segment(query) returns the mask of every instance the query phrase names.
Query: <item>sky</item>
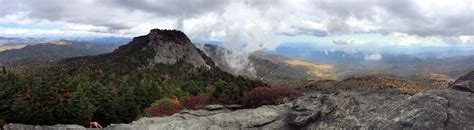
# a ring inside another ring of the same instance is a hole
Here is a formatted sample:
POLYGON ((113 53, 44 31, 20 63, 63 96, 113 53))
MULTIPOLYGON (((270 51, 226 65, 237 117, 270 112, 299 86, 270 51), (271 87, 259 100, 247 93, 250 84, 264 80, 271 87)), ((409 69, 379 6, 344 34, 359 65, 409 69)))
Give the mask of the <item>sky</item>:
POLYGON ((81 36, 121 36, 130 37, 147 34, 151 28, 172 29, 179 29, 186 33, 193 42, 201 42, 211 40, 218 40, 224 42, 226 47, 246 53, 258 50, 273 50, 282 44, 297 43, 323 44, 353 48, 359 46, 369 47, 374 46, 457 46, 474 44, 474 2, 470 0, 0 0, 0 36, 8 37, 81 36))

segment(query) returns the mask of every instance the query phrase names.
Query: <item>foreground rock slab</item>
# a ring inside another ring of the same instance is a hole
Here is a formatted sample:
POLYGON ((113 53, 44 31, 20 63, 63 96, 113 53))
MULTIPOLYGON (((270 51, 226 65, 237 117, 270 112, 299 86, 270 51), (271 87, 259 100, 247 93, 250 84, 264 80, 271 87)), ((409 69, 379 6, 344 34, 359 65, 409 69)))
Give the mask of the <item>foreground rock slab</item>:
POLYGON ((360 93, 340 93, 331 95, 319 94, 311 94, 298 99, 295 103, 288 117, 288 123, 307 129, 326 128, 409 128, 421 129, 448 128, 474 128, 474 97, 473 93, 466 92, 450 89, 444 89, 442 90, 435 90, 417 94, 412 96, 405 95, 400 93, 396 90, 372 90, 360 93))
MULTIPOLYGON (((168 117, 143 118, 130 124, 115 124, 110 126, 109 128, 118 129, 185 129, 229 129, 252 128, 285 128, 286 123, 282 123, 284 118, 283 116, 285 112, 287 112, 290 107, 287 103, 283 105, 275 106, 265 106, 255 109, 246 109, 229 112, 224 112, 206 116, 198 116, 190 114, 196 112, 191 112, 182 114, 178 114, 168 117)), ((205 109, 200 111, 206 111, 205 109)))
POLYGON ((86 129, 85 127, 78 125, 64 125, 60 124, 51 126, 31 125, 17 124, 6 124, 8 125, 4 125, 3 128, 5 130, 64 130, 69 129, 74 130, 79 129, 77 130, 86 129))

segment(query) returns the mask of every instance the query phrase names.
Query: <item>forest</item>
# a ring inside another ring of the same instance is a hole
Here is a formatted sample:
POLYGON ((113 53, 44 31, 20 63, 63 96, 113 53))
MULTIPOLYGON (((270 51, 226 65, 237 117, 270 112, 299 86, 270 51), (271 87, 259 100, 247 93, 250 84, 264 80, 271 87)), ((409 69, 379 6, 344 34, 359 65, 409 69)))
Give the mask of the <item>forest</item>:
POLYGON ((56 67, 49 68, 50 71, 46 71, 30 70, 28 74, 19 73, 23 71, 12 71, 4 67, 0 78, 0 114, 6 122, 14 122, 28 124, 39 124, 43 125, 64 124, 75 124, 86 125, 90 121, 98 121, 102 124, 121 123, 127 123, 137 119, 139 117, 146 116, 145 109, 158 100, 165 98, 182 99, 192 96, 201 96, 211 98, 213 102, 218 102, 222 104, 235 104, 240 102, 240 97, 257 86, 267 86, 259 81, 250 80, 242 77, 236 77, 232 75, 215 68, 208 70, 204 68, 195 68, 190 65, 182 63, 178 63, 174 65, 158 64, 153 66, 132 70, 124 63, 114 64, 90 64, 75 70, 56 67))

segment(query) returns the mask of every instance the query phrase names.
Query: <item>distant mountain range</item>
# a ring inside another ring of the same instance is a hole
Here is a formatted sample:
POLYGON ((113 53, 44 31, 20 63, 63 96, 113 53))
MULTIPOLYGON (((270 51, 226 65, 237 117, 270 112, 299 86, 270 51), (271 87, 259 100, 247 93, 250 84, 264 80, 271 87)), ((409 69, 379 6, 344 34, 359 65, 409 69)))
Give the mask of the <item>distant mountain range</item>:
POLYGON ((27 38, 12 38, 0 37, 0 47, 3 46, 11 46, 26 45, 30 45, 43 42, 47 42, 48 40, 43 39, 27 38))
POLYGON ((313 49, 310 47, 294 47, 282 46, 271 52, 266 53, 293 58, 300 58, 307 61, 324 64, 330 64, 335 66, 335 72, 338 77, 342 79, 349 76, 367 73, 378 72, 392 73, 394 74, 407 76, 419 73, 432 72, 447 75, 456 78, 474 69, 474 55, 463 50, 456 51, 454 50, 449 50, 450 54, 446 56, 442 50, 437 50, 441 52, 433 54, 428 52, 424 53, 409 54, 391 53, 366 53, 362 52, 330 51, 318 49, 313 49), (370 59, 370 55, 376 55, 378 59, 370 59))
POLYGON ((23 47, 17 49, 13 49, 0 52, 0 64, 7 65, 13 65, 47 61, 56 60, 64 58, 74 57, 81 56, 94 55, 111 52, 119 46, 115 45, 106 45, 96 44, 85 42, 77 42, 71 41, 62 40, 58 41, 52 42, 33 44, 35 45, 27 45, 23 47))
POLYGON ((123 45, 131 41, 131 38, 125 37, 40 37, 36 38, 30 37, 14 37, 10 38, 4 37, 0 37, 0 47, 5 46, 9 46, 30 45, 34 45, 32 44, 51 42, 62 40, 72 41, 81 42, 86 42, 98 44, 108 44, 123 45))
POLYGON ((62 39, 72 41, 84 42, 88 42, 98 44, 106 44, 119 45, 123 45, 129 43, 132 39, 133 38, 123 37, 59 37, 61 38, 51 39, 54 40, 60 40, 62 39))

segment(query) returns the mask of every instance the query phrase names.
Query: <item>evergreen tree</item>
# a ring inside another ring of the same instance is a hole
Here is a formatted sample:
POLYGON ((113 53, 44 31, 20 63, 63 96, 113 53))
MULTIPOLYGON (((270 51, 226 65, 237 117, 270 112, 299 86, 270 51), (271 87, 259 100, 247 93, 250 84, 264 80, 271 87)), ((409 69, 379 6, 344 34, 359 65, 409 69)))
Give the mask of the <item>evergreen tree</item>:
POLYGON ((74 93, 67 106, 66 111, 66 112, 70 114, 69 121, 70 119, 71 123, 75 123, 86 126, 93 116, 93 114, 96 109, 89 98, 87 97, 85 88, 79 88, 79 90, 74 93))
POLYGON ((6 67, 4 66, 2 66, 2 70, 3 74, 7 74, 6 67))
POLYGON ((117 113, 116 113, 120 118, 120 123, 130 122, 137 119, 139 113, 141 113, 138 106, 140 105, 135 102, 136 101, 136 97, 134 93, 133 87, 131 87, 125 84, 121 84, 119 87, 119 90, 118 97, 114 97, 119 100, 117 100, 117 106, 113 107, 115 108, 117 113))

